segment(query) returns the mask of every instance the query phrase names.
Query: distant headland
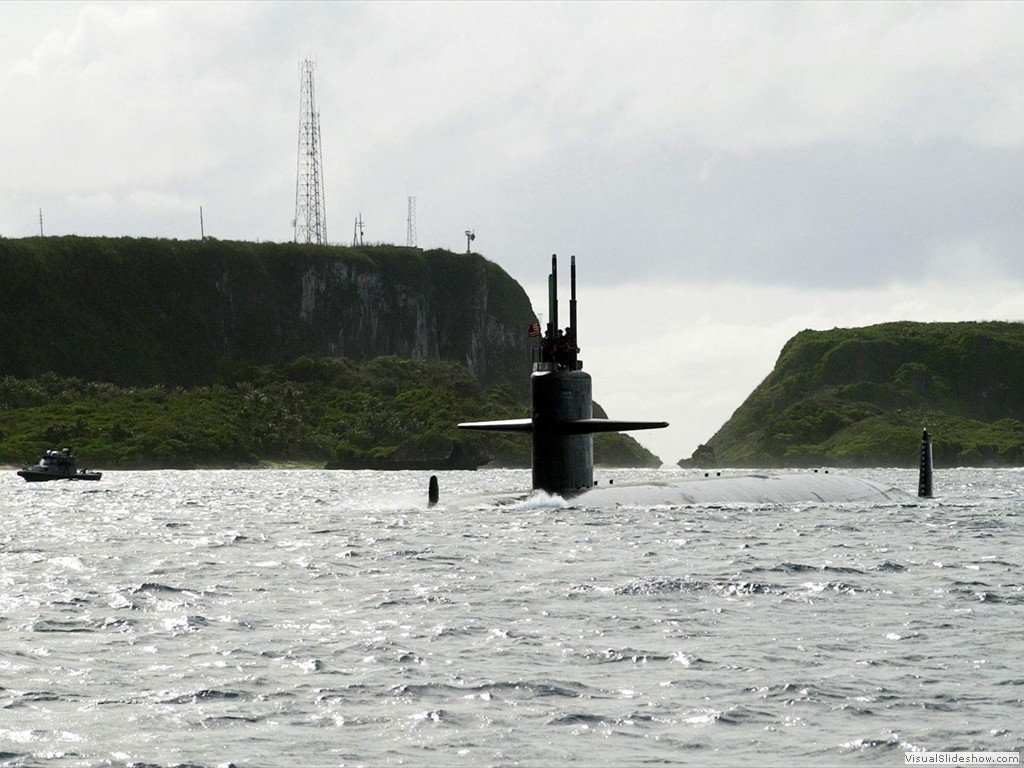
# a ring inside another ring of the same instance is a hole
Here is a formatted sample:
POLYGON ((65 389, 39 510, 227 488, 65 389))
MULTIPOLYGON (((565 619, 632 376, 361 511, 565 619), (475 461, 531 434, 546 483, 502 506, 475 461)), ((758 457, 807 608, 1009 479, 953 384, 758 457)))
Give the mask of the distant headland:
POLYGON ((932 433, 937 466, 1024 466, 1024 322, 968 322, 946 323, 895 322, 866 327, 800 332, 784 345, 774 369, 716 433, 689 458, 679 462, 684 466, 798 467, 803 466, 916 466, 919 437, 924 427, 932 433))

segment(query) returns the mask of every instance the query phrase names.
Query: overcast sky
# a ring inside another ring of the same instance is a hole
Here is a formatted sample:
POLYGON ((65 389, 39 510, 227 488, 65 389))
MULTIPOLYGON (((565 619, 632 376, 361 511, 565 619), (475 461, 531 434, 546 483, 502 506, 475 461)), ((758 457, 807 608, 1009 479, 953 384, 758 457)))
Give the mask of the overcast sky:
POLYGON ((667 418, 670 429, 634 435, 670 463, 708 439, 771 369, 783 343, 798 330, 897 320, 1024 319, 1024 3, 531 3, 525 2, 207 3, 0 2, 0 236, 38 235, 40 207, 46 234, 198 238, 201 205, 207 234, 223 239, 290 241, 295 202, 300 60, 313 58, 322 136, 328 238, 349 245, 356 215, 362 214, 367 241, 406 243, 407 196, 416 196, 418 245, 465 250, 465 229, 476 231, 474 247, 526 286, 537 311, 545 311, 544 283, 551 253, 578 255, 582 355, 598 400, 614 418, 667 418))

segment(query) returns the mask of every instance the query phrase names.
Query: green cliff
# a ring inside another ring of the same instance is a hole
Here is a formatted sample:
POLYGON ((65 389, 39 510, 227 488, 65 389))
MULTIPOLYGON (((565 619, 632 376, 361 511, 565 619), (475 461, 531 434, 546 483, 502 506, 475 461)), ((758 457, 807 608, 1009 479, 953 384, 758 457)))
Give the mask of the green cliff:
POLYGON ((521 372, 531 357, 526 331, 535 316, 523 289, 498 266, 477 255, 386 246, 352 248, 295 244, 119 238, 51 237, 0 240, 0 326, 5 330, 0 352, 0 375, 31 377, 48 372, 119 384, 192 386, 211 383, 225 366, 240 363, 263 365, 287 362, 303 355, 344 356, 358 361, 391 354, 415 360, 450 360, 466 366, 477 381, 486 386, 500 383, 526 395, 529 380, 521 372))
POLYGON ((937 323, 896 322, 862 328, 803 331, 786 343, 772 372, 707 443, 699 447, 692 458, 679 463, 703 466, 915 466, 922 428, 933 433, 936 464, 951 466, 1010 466, 1024 464, 1024 324, 1001 322, 937 323))

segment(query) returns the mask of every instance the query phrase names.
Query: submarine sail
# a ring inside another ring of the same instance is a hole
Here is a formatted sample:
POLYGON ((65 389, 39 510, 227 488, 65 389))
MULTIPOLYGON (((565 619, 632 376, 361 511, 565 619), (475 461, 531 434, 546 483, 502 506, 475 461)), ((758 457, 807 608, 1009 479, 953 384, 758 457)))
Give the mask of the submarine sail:
POLYGON ((593 433, 667 428, 668 422, 628 421, 593 418, 592 378, 582 370, 578 342, 575 256, 570 260, 570 287, 569 326, 564 330, 558 327, 557 274, 557 255, 552 255, 551 272, 548 279, 549 320, 539 348, 535 350, 531 378, 532 417, 521 419, 459 423, 459 429, 476 430, 530 432, 532 436, 532 483, 534 489, 570 496, 593 487, 593 433))

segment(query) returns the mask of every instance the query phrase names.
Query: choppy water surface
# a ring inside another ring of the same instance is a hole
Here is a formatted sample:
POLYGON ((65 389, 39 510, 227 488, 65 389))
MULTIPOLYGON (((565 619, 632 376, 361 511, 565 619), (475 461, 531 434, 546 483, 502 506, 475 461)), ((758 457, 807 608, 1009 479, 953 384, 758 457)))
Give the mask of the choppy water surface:
MULTIPOLYGON (((101 482, 26 484, 7 470, 0 479, 0 765, 226 765, 246 766, 774 764, 901 764, 905 750, 1021 751, 1024 689, 1024 471, 955 470, 937 475, 938 500, 897 505, 657 507, 578 510, 541 495, 509 508, 480 503, 470 509, 426 508, 426 474, 267 470, 105 474, 101 482)), ((441 473, 442 496, 529 486, 528 472, 441 473)), ((909 471, 866 472, 912 491, 917 476, 909 471)), ((619 484, 638 475, 620 471, 619 484)))

